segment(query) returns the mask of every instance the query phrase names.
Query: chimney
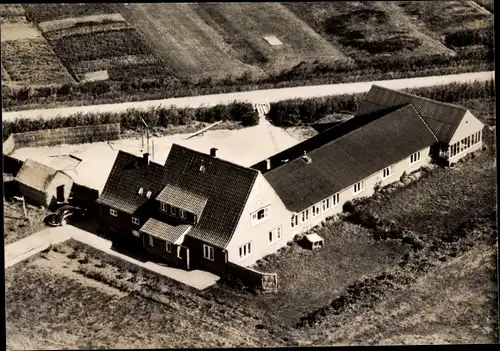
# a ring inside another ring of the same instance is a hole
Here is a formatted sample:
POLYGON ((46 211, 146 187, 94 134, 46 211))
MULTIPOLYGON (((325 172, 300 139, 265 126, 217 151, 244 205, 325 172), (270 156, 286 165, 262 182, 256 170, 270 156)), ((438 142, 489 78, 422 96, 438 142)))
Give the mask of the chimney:
POLYGON ((269 159, 264 160, 266 161, 266 170, 270 170, 271 168, 271 160, 269 159))
POLYGON ((149 165, 150 161, 150 157, 149 159, 150 154, 148 153, 144 153, 143 156, 143 160, 145 165, 149 165))
POLYGON ((219 156, 218 155, 218 149, 216 148, 211 148, 210 151, 210 156, 215 157, 219 156))

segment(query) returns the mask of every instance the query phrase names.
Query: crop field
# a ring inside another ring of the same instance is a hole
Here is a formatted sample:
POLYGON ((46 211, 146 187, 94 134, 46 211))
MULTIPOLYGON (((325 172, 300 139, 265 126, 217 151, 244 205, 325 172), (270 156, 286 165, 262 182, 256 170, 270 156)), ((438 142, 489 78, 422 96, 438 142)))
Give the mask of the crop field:
POLYGON ((406 57, 413 56, 425 56, 435 54, 453 54, 453 52, 437 41, 420 32, 393 2, 370 2, 336 1, 325 3, 286 3, 287 7, 333 44, 342 47, 341 51, 356 60, 364 58, 368 55, 397 55, 406 57))
POLYGON ((0 4, 0 24, 9 23, 26 23, 28 22, 25 16, 25 10, 21 4, 0 4))
POLYGON ((449 47, 461 52, 468 47, 472 50, 478 51, 490 48, 493 44, 493 18, 491 12, 480 6, 475 1, 445 1, 447 2, 436 1, 428 2, 424 1, 411 1, 407 2, 400 2, 399 7, 418 24, 421 31, 427 33, 449 47))
POLYGON ((87 4, 83 3, 77 4, 49 4, 24 4, 23 6, 25 10, 28 20, 37 23, 76 17, 114 13, 118 11, 123 4, 105 3, 91 3, 87 4))
POLYGON ((29 39, 21 39, 1 42, 2 58, 2 66, 7 72, 11 80, 19 84, 39 85, 64 84, 72 82, 72 78, 44 37, 37 37, 29 39))

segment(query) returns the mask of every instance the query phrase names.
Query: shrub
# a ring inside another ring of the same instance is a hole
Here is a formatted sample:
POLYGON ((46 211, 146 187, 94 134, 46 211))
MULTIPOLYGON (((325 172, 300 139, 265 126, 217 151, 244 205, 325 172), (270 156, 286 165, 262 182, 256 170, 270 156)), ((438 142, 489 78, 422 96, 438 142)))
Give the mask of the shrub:
POLYGON ((228 105, 219 105, 209 108, 187 108, 165 107, 157 107, 146 110, 135 110, 131 109, 118 113, 97 113, 82 114, 80 113, 63 117, 59 117, 47 120, 42 117, 34 119, 17 119, 13 121, 7 121, 3 123, 3 135, 4 139, 8 138, 12 133, 20 133, 39 130, 81 126, 90 126, 114 123, 120 123, 122 130, 137 130, 143 127, 142 117, 150 127, 166 127, 170 125, 184 125, 194 120, 206 122, 214 122, 218 120, 228 120, 238 122, 245 126, 250 126, 258 124, 259 119, 258 114, 250 103, 234 102, 228 105))

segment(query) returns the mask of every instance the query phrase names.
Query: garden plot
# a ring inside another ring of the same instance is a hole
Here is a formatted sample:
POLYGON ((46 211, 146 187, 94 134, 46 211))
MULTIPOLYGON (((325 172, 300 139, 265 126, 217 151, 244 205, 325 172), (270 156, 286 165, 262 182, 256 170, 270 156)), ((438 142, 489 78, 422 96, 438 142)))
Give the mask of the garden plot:
POLYGON ((0 23, 4 24, 5 23, 26 23, 28 22, 25 16, 25 11, 21 4, 0 4, 0 23))
POLYGON ((108 14, 94 15, 78 17, 66 18, 58 20, 48 21, 38 23, 38 27, 45 33, 66 29, 70 29, 75 27, 91 25, 98 25, 107 23, 126 22, 122 15, 116 13, 108 14))
POLYGON ((62 19, 95 15, 115 13, 124 5, 117 3, 76 3, 72 4, 50 3, 45 3, 41 4, 23 4, 28 19, 33 22, 37 23, 62 19))
POLYGON ((49 39, 49 41, 60 58, 75 74, 82 74, 96 70, 98 71, 105 70, 111 71, 116 68, 131 67, 145 64, 150 65, 154 64, 162 66, 142 40, 135 30, 130 28, 106 32, 98 32, 81 34, 61 37, 58 39, 49 39))
POLYGON ((2 66, 7 72, 11 80, 19 83, 31 85, 42 84, 66 84, 74 81, 71 76, 47 42, 45 38, 41 37, 35 37, 37 38, 2 41, 1 45, 2 55, 2 66))
POLYGON ((400 10, 396 4, 389 2, 371 2, 338 1, 326 3, 286 3, 286 6, 318 32, 335 45, 340 45, 342 51, 355 59, 366 59, 366 54, 375 55, 392 56, 396 55, 405 57, 418 56, 426 56, 434 54, 446 54, 453 55, 454 53, 439 42, 422 33, 413 25, 408 17, 400 10))

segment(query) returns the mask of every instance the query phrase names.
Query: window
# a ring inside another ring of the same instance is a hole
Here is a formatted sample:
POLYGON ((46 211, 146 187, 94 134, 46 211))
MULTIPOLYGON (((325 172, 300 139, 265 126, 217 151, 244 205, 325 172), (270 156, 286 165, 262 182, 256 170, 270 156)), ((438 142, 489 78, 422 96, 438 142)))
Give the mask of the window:
POLYGON ((471 138, 469 135, 467 138, 467 148, 470 148, 471 144, 471 138))
POLYGON ((184 210, 180 209, 179 210, 179 216, 184 219, 186 218, 186 214, 184 210))
POLYGON ((291 220, 291 227, 294 228, 296 226, 298 226, 298 221, 299 217, 296 215, 292 215, 291 220))
POLYGON ((149 236, 149 246, 154 247, 154 240, 152 236, 149 236))
POLYGON ((160 210, 164 212, 167 212, 168 211, 167 207, 168 205, 162 202, 160 202, 160 210))
POLYGON ((138 218, 134 217, 132 217, 132 223, 136 225, 140 225, 140 220, 138 218))
POLYGON ((323 200, 322 203, 322 207, 323 211, 325 211, 329 209, 330 207, 330 198, 323 200))
POLYGON ((176 208, 172 206, 170 208, 170 214, 175 215, 176 215, 176 208))
POLYGON ((138 190, 138 194, 141 195, 142 195, 144 190, 142 187, 138 190))
POLYGON ((266 207, 261 209, 251 214, 252 221, 252 226, 253 226, 268 218, 270 215, 270 206, 268 206, 266 207))
POLYGON ((313 218, 317 217, 320 213, 320 205, 318 204, 312 206, 312 218, 313 218))
POLYGON ((115 209, 111 209, 110 207, 109 213, 110 211, 110 215, 116 217, 118 216, 118 213, 115 209))
POLYGON ((243 259, 251 255, 251 242, 248 243, 244 245, 239 248, 239 255, 240 259, 243 259))
POLYGON ((421 152, 419 151, 411 155, 410 156, 410 165, 417 163, 419 160, 420 162, 421 152))
POLYGON ((391 176, 392 175, 393 167, 391 166, 392 167, 388 167, 384 169, 383 170, 383 174, 382 179, 385 179, 391 176))
POLYGON ((132 234, 137 237, 140 237, 140 235, 139 231, 136 230, 132 230, 132 234))
POLYGON ((355 184, 354 185, 353 193, 356 194, 361 193, 364 189, 364 181, 365 180, 361 181, 355 184))
POLYGON ((276 242, 280 240, 281 238, 281 227, 282 226, 278 227, 269 232, 269 243, 271 244, 276 242))
POLYGON ((214 261, 214 248, 210 246, 204 244, 203 247, 203 252, 204 258, 209 260, 214 261))
POLYGON ((334 207, 338 205, 339 203, 339 193, 337 193, 332 196, 332 207, 334 207))
POLYGON ((172 249, 171 243, 167 242, 166 243, 166 252, 171 253, 171 249, 172 249))
POLYGON ((152 193, 153 192, 149 191, 146 193, 146 197, 149 199, 151 197, 152 193))
POLYGON ((309 209, 305 210, 301 212, 302 222, 306 222, 308 220, 309 216, 309 209))

